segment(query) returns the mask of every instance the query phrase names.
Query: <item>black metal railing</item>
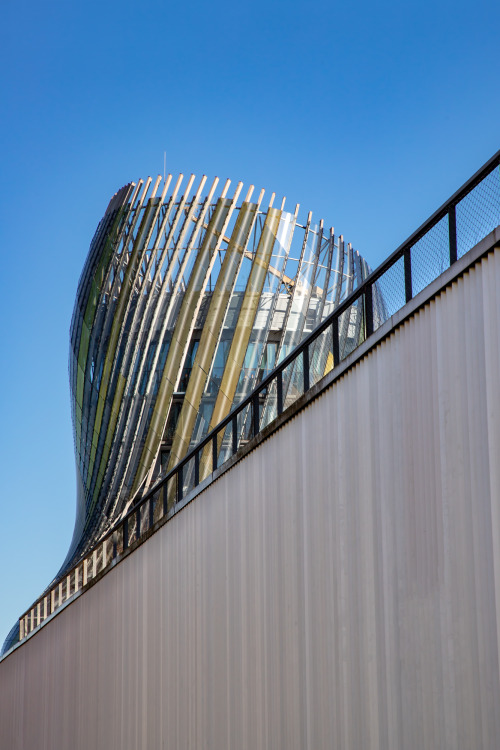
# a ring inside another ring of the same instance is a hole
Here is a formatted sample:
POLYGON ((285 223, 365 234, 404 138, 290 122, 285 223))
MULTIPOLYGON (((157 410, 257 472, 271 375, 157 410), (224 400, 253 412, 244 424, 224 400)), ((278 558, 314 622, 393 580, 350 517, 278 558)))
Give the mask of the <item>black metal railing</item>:
POLYGON ((57 581, 20 619, 20 636, 21 640, 54 611, 146 534, 160 519, 175 513, 188 494, 278 417, 297 399, 339 364, 397 311, 500 224, 500 150, 483 167, 353 291, 335 310, 262 380, 252 393, 239 404, 163 478, 155 484, 112 530, 63 578, 57 581))

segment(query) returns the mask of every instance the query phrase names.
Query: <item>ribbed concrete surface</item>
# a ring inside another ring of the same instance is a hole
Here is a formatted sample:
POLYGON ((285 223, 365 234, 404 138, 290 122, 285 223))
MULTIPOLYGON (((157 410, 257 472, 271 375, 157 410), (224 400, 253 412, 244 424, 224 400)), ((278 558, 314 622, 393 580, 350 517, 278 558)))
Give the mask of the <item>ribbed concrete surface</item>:
POLYGON ((500 746, 500 251, 495 251, 401 327, 317 400, 225 475, 98 583, 0 664, 0 747, 10 750, 122 750, 130 748, 291 749, 345 748, 498 750, 500 746))

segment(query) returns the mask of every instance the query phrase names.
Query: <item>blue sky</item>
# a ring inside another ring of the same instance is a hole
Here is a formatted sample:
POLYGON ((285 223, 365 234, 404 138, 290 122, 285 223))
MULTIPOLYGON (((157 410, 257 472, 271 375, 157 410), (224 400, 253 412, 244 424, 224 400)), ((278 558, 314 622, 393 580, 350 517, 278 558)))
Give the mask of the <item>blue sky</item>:
POLYGON ((124 183, 163 171, 163 152, 167 153, 167 172, 227 177, 273 191, 337 228, 375 267, 500 147, 500 57, 498 52, 499 2, 324 2, 182 3, 87 0, 82 2, 3 0, 0 37, 0 168, 0 248, 4 276, 0 310, 3 323, 0 378, 0 529, 0 640, 56 573, 68 549, 75 513, 75 481, 67 368, 69 327, 77 283, 92 236, 112 194, 124 183))

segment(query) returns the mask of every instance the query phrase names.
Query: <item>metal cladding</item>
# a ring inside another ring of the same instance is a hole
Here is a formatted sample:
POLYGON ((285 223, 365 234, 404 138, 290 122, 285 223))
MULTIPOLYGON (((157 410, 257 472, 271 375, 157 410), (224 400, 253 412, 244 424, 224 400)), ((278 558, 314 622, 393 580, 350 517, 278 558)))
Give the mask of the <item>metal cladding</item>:
MULTIPOLYGON (((71 325, 70 376, 78 487, 77 516, 73 541, 62 571, 85 553, 159 475, 172 467, 217 423, 366 276, 369 268, 361 256, 320 222, 313 225, 310 212, 304 225, 298 222, 298 205, 292 214, 274 205, 275 193, 264 208, 264 190, 252 203, 253 185, 242 200, 242 182, 231 193, 229 179, 217 194, 218 178, 206 189, 206 176, 196 186, 193 174, 182 189, 183 174, 174 181, 170 175, 123 186, 113 197, 93 239, 80 281, 71 325)), ((351 318, 341 341, 343 348, 356 346, 362 319, 351 318)), ((333 365, 325 362, 325 372, 333 365)))

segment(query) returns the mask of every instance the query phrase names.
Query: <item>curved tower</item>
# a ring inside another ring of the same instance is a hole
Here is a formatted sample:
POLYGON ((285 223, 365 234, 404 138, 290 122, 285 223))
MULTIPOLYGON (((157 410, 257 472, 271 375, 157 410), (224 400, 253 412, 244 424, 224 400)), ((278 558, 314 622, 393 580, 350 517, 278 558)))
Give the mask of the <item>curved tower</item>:
POLYGON ((368 272, 360 255, 309 215, 304 225, 297 221, 298 206, 293 213, 285 211, 285 200, 276 207, 274 193, 265 205, 263 190, 252 202, 253 186, 243 195, 241 182, 231 192, 229 179, 218 194, 218 179, 208 186, 204 176, 197 185, 193 174, 183 188, 183 174, 174 181, 169 174, 164 183, 160 177, 123 186, 113 197, 97 229, 79 284, 71 326, 70 375, 78 489, 78 509, 74 537, 65 566, 85 552, 159 475, 178 461, 250 391, 256 383, 338 304, 368 272))

